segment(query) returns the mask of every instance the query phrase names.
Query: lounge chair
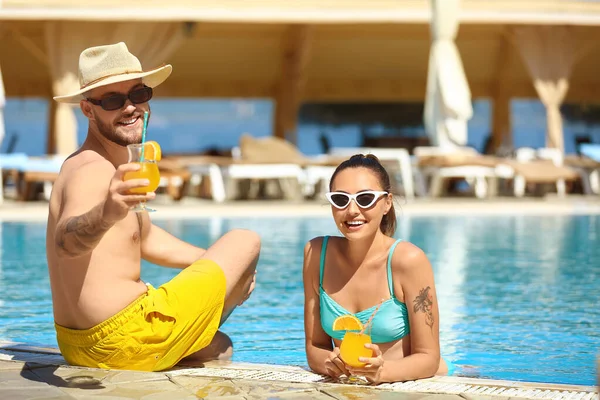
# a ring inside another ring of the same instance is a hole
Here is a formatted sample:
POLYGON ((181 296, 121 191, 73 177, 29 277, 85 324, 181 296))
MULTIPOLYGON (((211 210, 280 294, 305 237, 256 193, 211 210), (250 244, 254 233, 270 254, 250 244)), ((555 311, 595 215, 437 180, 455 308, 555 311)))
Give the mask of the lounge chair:
POLYGON ((158 164, 161 179, 160 182, 159 187, 166 187, 167 194, 175 201, 180 201, 184 196, 189 186, 192 174, 189 170, 181 166, 176 162, 166 159, 162 159, 158 164))
POLYGON ((313 196, 324 185, 318 185, 328 182, 336 167, 341 161, 340 157, 330 156, 311 158, 303 154, 292 144, 281 138, 271 137, 255 138, 248 134, 244 134, 240 139, 240 159, 245 163, 253 165, 254 170, 252 175, 253 179, 262 179, 277 178, 281 183, 281 178, 291 178, 298 183, 304 196, 313 196), (278 176, 279 172, 283 175, 278 176))
POLYGON ((270 179, 280 179, 291 178, 295 180, 300 180, 304 177, 301 166, 293 164, 263 163, 248 162, 230 157, 222 156, 171 156, 163 158, 163 161, 167 160, 174 165, 181 169, 185 169, 191 173, 190 183, 195 184, 201 184, 206 178, 210 183, 210 189, 213 200, 220 203, 232 197, 229 188, 231 182, 240 179, 255 179, 259 180, 270 179))
POLYGON ((439 197, 443 190, 444 180, 451 178, 463 178, 474 188, 474 192, 477 198, 483 198, 496 195, 497 185, 497 176, 496 172, 497 158, 480 155, 475 149, 468 147, 463 147, 456 149, 448 149, 432 146, 419 146, 414 149, 414 153, 417 159, 417 166, 419 170, 418 178, 420 187, 426 187, 429 180, 429 192, 431 197, 439 197))
POLYGON ((53 155, 46 157, 28 157, 22 161, 18 161, 2 167, 3 171, 7 171, 13 178, 16 187, 17 199, 23 201, 32 200, 36 197, 38 185, 42 184, 43 188, 44 198, 49 199, 52 187, 59 174, 61 167, 67 156, 57 155, 53 155))
POLYGON ((28 160, 28 156, 24 153, 12 153, 8 154, 0 154, 0 168, 1 172, 0 183, 0 205, 4 200, 4 188, 8 177, 15 183, 17 179, 17 172, 22 166, 26 164, 28 160))
MULTIPOLYGON (((551 156, 544 156, 544 152, 531 151, 527 149, 520 152, 519 159, 512 159, 481 155, 477 152, 471 151, 424 156, 419 156, 419 163, 421 167, 433 169, 434 178, 437 179, 437 186, 442 178, 451 176, 456 177, 468 177, 475 178, 475 190, 477 197, 484 198, 487 190, 486 180, 490 181, 491 195, 493 195, 497 187, 497 179, 514 180, 514 195, 521 198, 525 193, 526 184, 552 183, 557 185, 560 195, 561 191, 561 181, 571 181, 579 178, 577 171, 563 165, 557 165, 551 160, 542 158, 551 156), (480 190, 478 194, 477 178, 479 178, 480 190)), ((438 190, 434 179, 431 190, 433 196, 438 190)))
MULTIPOLYGON (((0 155, 0 166, 4 177, 0 183, 0 204, 3 200, 3 195, 4 179, 10 177, 13 181, 16 188, 17 199, 22 201, 35 200, 37 193, 37 189, 41 183, 43 187, 44 198, 49 199, 50 197, 52 186, 59 174, 61 167, 67 156, 58 155, 54 155, 47 157, 29 157, 23 153, 16 154, 0 155)), ((161 161, 159 164, 161 179, 160 187, 167 187, 167 193, 175 200, 180 200, 186 189, 190 179, 190 172, 167 162, 165 164, 161 161)))
POLYGON ((579 179, 579 174, 574 169, 564 166, 564 156, 558 149, 546 148, 534 149, 526 147, 517 149, 516 154, 516 161, 505 160, 503 164, 513 169, 514 181, 514 193, 516 197, 520 197, 524 196, 526 187, 528 183, 535 184, 552 184, 556 185, 557 194, 563 198, 566 194, 566 181, 571 181, 579 179))
POLYGON ((317 183, 328 179, 341 159, 333 157, 324 157, 314 158, 306 157, 287 141, 274 137, 256 138, 244 133, 240 139, 240 146, 232 148, 232 156, 184 156, 164 157, 163 161, 168 160, 179 168, 186 169, 191 173, 191 183, 200 184, 207 178, 210 182, 210 189, 213 200, 217 202, 222 202, 231 197, 230 185, 233 181, 244 179, 255 181, 276 180, 280 185, 285 198, 298 198, 300 194, 307 196, 314 194, 314 189, 317 183))
POLYGON ((583 156, 578 156, 574 155, 566 156, 564 161, 566 165, 578 171, 581 177, 584 194, 600 194, 600 145, 592 144, 580 144, 580 151, 583 156))

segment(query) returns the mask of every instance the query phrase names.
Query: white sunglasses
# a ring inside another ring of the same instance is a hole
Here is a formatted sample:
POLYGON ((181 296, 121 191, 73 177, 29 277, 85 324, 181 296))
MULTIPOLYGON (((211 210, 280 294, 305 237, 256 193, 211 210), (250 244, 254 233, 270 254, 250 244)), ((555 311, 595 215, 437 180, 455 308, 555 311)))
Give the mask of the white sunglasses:
POLYGON ((355 194, 350 194, 343 192, 328 192, 325 194, 329 202, 335 207, 339 209, 343 209, 347 207, 353 199, 359 207, 364 209, 369 208, 382 196, 388 194, 388 192, 382 191, 362 191, 355 194))

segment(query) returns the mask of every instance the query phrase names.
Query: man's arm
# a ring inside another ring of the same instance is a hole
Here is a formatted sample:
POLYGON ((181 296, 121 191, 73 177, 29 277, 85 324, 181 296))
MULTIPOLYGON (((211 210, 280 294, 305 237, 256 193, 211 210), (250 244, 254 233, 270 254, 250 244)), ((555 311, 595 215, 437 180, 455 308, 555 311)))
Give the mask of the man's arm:
POLYGON ((147 180, 143 179, 122 180, 125 172, 139 169, 139 165, 131 163, 121 165, 117 170, 107 161, 103 160, 88 163, 72 171, 67 178, 63 189, 62 204, 55 231, 55 239, 56 251, 59 256, 73 258, 85 255, 94 249, 108 230, 118 221, 122 219, 127 215, 130 206, 142 200, 153 198, 153 193, 142 195, 129 194, 130 189, 147 185, 147 180))
POLYGON ((142 258, 154 264, 174 268, 185 268, 190 265, 203 256, 206 250, 192 245, 176 237, 155 225, 151 224, 147 234, 143 236, 141 244, 142 258))
POLYGON ((66 181, 63 190, 61 213, 59 214, 55 232, 55 239, 56 251, 59 256, 71 258, 82 256, 94 249, 104 235, 114 223, 106 221, 103 217, 103 211, 110 180, 114 172, 114 167, 107 162, 96 161, 82 166, 71 172, 66 181))
POLYGON ((80 215, 73 216, 65 218, 61 218, 56 228, 55 240, 57 255, 65 257, 77 257, 82 256, 94 249, 104 235, 114 224, 103 219, 103 215, 104 201, 102 201, 89 211, 80 215))

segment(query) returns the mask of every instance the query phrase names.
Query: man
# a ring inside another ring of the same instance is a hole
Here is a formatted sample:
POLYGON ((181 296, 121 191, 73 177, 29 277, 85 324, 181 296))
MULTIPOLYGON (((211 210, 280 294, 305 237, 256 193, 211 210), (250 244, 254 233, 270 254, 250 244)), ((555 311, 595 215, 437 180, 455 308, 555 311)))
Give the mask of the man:
POLYGON ((156 371, 170 368, 181 360, 196 362, 229 357, 233 351, 230 339, 218 329, 235 307, 247 299, 254 287, 255 268, 259 256, 260 242, 258 235, 252 231, 237 230, 227 233, 206 250, 180 240, 153 224, 146 212, 136 213, 128 209, 141 200, 153 200, 155 193, 133 194, 129 190, 149 184, 145 179, 123 180, 125 172, 139 170, 139 165, 128 163, 127 145, 141 142, 144 112, 150 112, 149 102, 154 87, 165 81, 172 71, 171 65, 144 72, 138 59, 130 53, 124 43, 88 48, 81 53, 79 63, 80 90, 70 95, 55 97, 56 101, 78 104, 89 121, 88 133, 83 146, 65 161, 51 195, 47 228, 47 257, 51 284, 57 341, 65 360, 71 364, 91 367, 156 371), (163 266, 183 269, 175 278, 156 289, 140 280, 141 259, 163 266))

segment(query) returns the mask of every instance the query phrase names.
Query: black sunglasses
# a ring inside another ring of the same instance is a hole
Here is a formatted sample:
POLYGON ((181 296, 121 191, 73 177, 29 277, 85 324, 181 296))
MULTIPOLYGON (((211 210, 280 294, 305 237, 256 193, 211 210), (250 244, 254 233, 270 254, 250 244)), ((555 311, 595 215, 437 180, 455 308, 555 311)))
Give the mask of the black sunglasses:
POLYGON ((135 89, 127 94, 114 94, 99 100, 88 98, 86 100, 95 105, 101 106, 104 110, 109 111, 120 109, 123 107, 128 99, 134 104, 138 104, 147 102, 153 97, 153 90, 149 87, 145 86, 142 88, 135 89))
POLYGON ((355 194, 350 194, 343 192, 330 192, 326 193, 326 197, 333 206, 339 209, 343 209, 347 207, 353 199, 359 207, 360 207, 365 209, 371 207, 381 196, 389 194, 384 191, 362 191, 355 194))

